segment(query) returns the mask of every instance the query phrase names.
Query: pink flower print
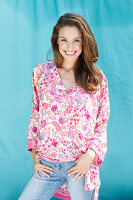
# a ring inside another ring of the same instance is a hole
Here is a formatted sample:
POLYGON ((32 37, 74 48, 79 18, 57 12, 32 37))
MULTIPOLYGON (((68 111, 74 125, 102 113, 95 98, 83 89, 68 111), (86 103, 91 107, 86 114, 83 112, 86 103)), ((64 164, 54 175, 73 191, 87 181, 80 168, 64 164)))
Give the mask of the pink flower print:
POLYGON ((41 127, 45 127, 46 123, 46 120, 42 120, 42 122, 41 127))
POLYGON ((61 95, 57 95, 54 97, 55 101, 57 101, 59 103, 63 102, 62 101, 62 96, 61 95))
POLYGON ((88 137, 86 138, 85 139, 85 140, 88 144, 89 145, 91 141, 88 137))
POLYGON ((65 122, 66 121, 62 118, 59 118, 59 122, 60 124, 64 124, 65 122))
POLYGON ((94 95, 92 95, 94 94, 90 95, 92 104, 95 108, 96 105, 96 99, 94 95))
POLYGON ((82 127, 83 131, 86 131, 87 129, 87 125, 83 125, 82 127))
POLYGON ((37 92, 37 90, 35 85, 34 84, 33 90, 36 94, 37 92))
POLYGON ((72 132, 68 132, 69 137, 73 139, 74 139, 74 133, 72 132))
POLYGON ((55 139, 52 141, 52 145, 56 147, 57 145, 57 141, 55 139))
POLYGON ((68 144, 68 141, 65 141, 64 139, 63 144, 65 146, 69 145, 68 144))
POLYGON ((83 103, 82 99, 81 98, 81 97, 76 95, 75 97, 75 101, 78 102, 76 103, 82 105, 83 103))
MULTIPOLYGON (((107 122, 107 119, 104 119, 103 117, 102 122, 104 124, 108 123, 107 122)), ((103 116, 104 118, 104 115, 103 116)))
POLYGON ((51 95, 55 96, 55 92, 56 91, 52 90, 50 92, 51 95))
POLYGON ((83 138, 83 136, 80 132, 79 135, 80 140, 84 139, 83 138))
POLYGON ((47 103, 42 103, 42 105, 45 111, 49 106, 47 103))
POLYGON ((41 77, 41 75, 45 72, 40 72, 38 75, 38 81, 41 77))
POLYGON ((51 153, 52 158, 53 157, 56 157, 56 153, 51 153))
POLYGON ((90 117, 89 112, 88 114, 88 110, 85 114, 85 115, 87 119, 87 121, 90 117))
POLYGON ((58 89, 59 93, 60 92, 64 91, 62 89, 58 89))
POLYGON ((79 148, 75 143, 73 143, 75 151, 76 149, 80 149, 79 148))
MULTIPOLYGON (((96 172, 92 171, 92 174, 95 175, 95 173, 96 172)), ((94 175, 94 177, 95 177, 95 176, 94 175)))
POLYGON ((100 95, 96 95, 98 96, 96 98, 98 103, 100 100, 100 95))
POLYGON ((81 153, 84 154, 85 154, 85 151, 81 150, 81 153))
POLYGON ((35 111, 36 109, 39 113, 39 108, 38 104, 35 104, 35 111))
POLYGON ((37 127, 34 126, 32 129, 32 130, 35 134, 37 131, 37 127))
POLYGON ((60 125, 55 121, 52 121, 52 123, 55 127, 57 131, 60 131, 61 129, 60 125))
POLYGON ((69 94, 74 90, 70 89, 68 90, 63 90, 68 94, 69 94))
POLYGON ((73 107, 72 105, 69 105, 66 110, 66 113, 71 113, 71 111, 73 107))
POLYGON ((53 105, 51 109, 54 113, 57 109, 57 106, 55 105, 53 105))
POLYGON ((100 99, 103 97, 104 89, 102 89, 100 95, 100 99))

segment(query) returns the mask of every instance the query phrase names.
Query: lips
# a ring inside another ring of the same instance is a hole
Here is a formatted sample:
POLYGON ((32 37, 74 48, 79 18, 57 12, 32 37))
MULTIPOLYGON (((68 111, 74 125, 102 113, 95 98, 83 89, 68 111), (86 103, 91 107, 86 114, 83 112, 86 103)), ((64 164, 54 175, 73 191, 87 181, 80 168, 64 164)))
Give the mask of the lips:
POLYGON ((70 52, 64 51, 66 55, 72 56, 73 55, 77 52, 76 51, 72 52, 70 52))

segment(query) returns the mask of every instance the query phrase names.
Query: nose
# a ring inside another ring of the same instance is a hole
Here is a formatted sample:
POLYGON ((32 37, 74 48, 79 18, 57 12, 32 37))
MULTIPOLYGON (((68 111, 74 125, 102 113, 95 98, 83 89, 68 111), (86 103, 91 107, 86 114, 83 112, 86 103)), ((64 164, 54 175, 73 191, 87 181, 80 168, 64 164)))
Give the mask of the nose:
POLYGON ((74 49, 73 48, 73 44, 72 43, 68 43, 67 48, 70 50, 74 49))

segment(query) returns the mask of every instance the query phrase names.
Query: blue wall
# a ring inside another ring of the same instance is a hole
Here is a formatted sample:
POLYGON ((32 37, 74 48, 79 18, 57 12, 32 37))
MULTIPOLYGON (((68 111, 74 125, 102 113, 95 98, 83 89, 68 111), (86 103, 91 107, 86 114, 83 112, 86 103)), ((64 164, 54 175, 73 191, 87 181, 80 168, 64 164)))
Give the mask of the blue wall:
POLYGON ((33 170, 33 166, 31 153, 27 151, 27 133, 31 111, 32 95, 32 85, 31 81, 33 69, 35 65, 46 61, 46 55, 48 50, 51 45, 50 40, 52 29, 61 15, 67 12, 71 12, 81 14, 88 22, 97 42, 100 56, 97 64, 104 72, 108 80, 111 111, 107 129, 108 133, 108 150, 104 162, 100 167, 100 172, 101 184, 99 200, 129 200, 133 199, 133 152, 132 148, 133 138, 132 128, 133 120, 133 49, 133 0, 114 1, 104 0, 42 0, 0 0, 0 91, 1 96, 0 101, 0 123, 1 121, 0 130, 0 200, 16 200, 24 188, 30 177, 33 170))

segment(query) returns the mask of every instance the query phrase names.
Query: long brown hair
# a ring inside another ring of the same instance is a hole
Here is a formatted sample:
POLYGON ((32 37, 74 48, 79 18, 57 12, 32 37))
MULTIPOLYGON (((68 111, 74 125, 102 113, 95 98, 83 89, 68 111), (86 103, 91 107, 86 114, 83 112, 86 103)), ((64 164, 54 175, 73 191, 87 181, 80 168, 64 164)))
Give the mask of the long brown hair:
POLYGON ((60 17, 53 29, 52 37, 51 38, 52 48, 54 56, 54 61, 57 67, 62 68, 63 58, 59 51, 58 45, 57 43, 59 30, 65 26, 76 26, 79 30, 81 32, 82 38, 82 52, 79 57, 76 63, 75 62, 74 70, 75 80, 76 84, 83 88, 86 92, 91 94, 97 92, 97 88, 99 85, 102 86, 102 74, 100 70, 96 65, 95 63, 98 59, 99 57, 97 45, 96 41, 92 32, 88 24, 85 19, 81 16, 77 14, 70 13, 66 13, 60 17))

